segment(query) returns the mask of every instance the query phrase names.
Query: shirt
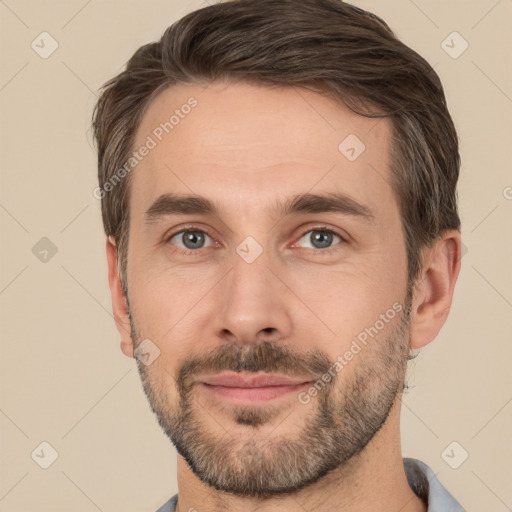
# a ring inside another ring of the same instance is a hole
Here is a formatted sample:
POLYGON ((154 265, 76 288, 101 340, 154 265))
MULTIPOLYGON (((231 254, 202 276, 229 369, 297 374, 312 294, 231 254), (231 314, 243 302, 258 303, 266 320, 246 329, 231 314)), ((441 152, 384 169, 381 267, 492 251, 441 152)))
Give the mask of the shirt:
MULTIPOLYGON (((428 512, 466 512, 464 508, 460 505, 438 480, 431 468, 421 461, 413 458, 404 458, 404 467, 409 485, 416 495, 422 499, 427 506, 428 512)), ((175 512, 175 508, 179 494, 175 494, 163 505, 155 512, 175 512)))

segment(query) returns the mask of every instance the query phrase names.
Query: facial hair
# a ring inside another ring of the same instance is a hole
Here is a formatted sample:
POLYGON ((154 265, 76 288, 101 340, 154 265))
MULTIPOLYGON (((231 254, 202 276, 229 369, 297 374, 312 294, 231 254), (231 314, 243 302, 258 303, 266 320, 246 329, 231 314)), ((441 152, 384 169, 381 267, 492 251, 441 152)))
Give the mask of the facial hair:
MULTIPOLYGON (((267 498, 275 495, 295 492, 317 482, 328 473, 347 464, 360 454, 384 424, 397 397, 403 391, 409 348, 411 295, 409 291, 404 305, 387 335, 373 338, 329 383, 322 382, 324 388, 305 406, 298 401, 294 408, 304 407, 304 419, 297 434, 277 435, 274 428, 266 437, 258 435, 260 428, 276 419, 283 412, 271 404, 234 406, 228 409, 235 427, 222 435, 211 432, 198 416, 207 414, 194 398, 192 376, 223 371, 280 373, 292 376, 311 375, 318 383, 334 364, 323 351, 312 350, 300 354, 283 344, 270 341, 245 345, 226 343, 206 354, 185 360, 178 369, 174 380, 179 396, 179 404, 168 396, 169 378, 163 386, 162 376, 137 360, 144 391, 162 429, 199 479, 215 489, 243 497, 267 498)), ((143 340, 137 333, 135 319, 130 315, 132 340, 143 340)))

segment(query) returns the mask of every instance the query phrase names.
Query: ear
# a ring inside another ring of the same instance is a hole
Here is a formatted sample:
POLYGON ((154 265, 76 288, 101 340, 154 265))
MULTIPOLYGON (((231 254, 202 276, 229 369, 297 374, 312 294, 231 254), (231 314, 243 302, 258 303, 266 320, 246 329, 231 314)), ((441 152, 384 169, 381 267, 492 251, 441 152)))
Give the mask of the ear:
POLYGON ((426 345, 436 337, 447 318, 451 305, 455 284, 460 271, 461 259, 461 237, 459 232, 455 230, 449 230, 444 233, 441 239, 436 241, 434 245, 424 253, 422 270, 415 283, 412 301, 410 347, 412 349, 418 349, 426 345))
POLYGON ((126 298, 123 292, 118 270, 118 261, 117 248, 112 237, 107 237, 106 244, 106 250, 108 265, 108 273, 109 285, 111 293, 113 314, 117 328, 121 336, 121 349, 124 354, 129 357, 134 357, 134 348, 133 341, 131 337, 131 331, 129 313, 126 298))

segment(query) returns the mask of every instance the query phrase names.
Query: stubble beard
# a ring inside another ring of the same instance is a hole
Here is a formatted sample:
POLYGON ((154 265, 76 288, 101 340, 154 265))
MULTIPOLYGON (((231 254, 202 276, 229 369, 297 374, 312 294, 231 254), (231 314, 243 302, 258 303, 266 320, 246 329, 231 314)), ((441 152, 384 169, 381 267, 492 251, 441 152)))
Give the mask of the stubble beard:
MULTIPOLYGON (((305 374, 322 376, 334 363, 321 351, 310 351, 306 354, 298 354, 283 345, 268 341, 252 345, 223 344, 211 354, 189 359, 182 364, 175 377, 180 403, 171 403, 166 387, 160 384, 161 378, 138 360, 138 369, 144 391, 162 429, 199 479, 215 489, 243 497, 265 498, 295 492, 319 481, 323 476, 354 461, 384 425, 395 401, 403 391, 409 348, 410 318, 410 293, 401 312, 388 336, 374 339, 345 367, 305 406, 298 401, 294 408, 304 407, 303 423, 293 436, 286 427, 286 415, 278 422, 283 411, 270 403, 263 406, 231 406, 224 411, 219 423, 226 424, 226 410, 231 420, 225 432, 212 418, 215 412, 196 398, 190 377, 206 371, 210 373, 224 371, 282 373, 292 375, 305 374), (217 434, 209 430, 205 420, 223 432, 217 434)), ((135 320, 131 317, 132 339, 141 341, 143 337, 137 335, 135 320)))

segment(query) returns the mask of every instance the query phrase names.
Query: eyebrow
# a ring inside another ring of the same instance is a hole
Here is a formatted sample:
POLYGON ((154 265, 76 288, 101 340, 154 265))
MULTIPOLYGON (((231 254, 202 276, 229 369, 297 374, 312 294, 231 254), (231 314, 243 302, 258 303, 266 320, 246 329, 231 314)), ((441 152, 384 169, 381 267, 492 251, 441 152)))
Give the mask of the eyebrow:
MULTIPOLYGON (((333 212, 344 214, 358 218, 369 223, 375 223, 375 216, 371 209, 343 193, 335 193, 317 194, 305 193, 293 197, 283 202, 278 200, 274 204, 270 213, 277 218, 296 213, 303 213, 307 214, 333 212)), ((186 196, 172 193, 167 193, 157 198, 144 215, 146 223, 150 224, 170 215, 188 215, 197 214, 215 216, 219 216, 219 208, 211 201, 203 196, 191 195, 186 196)))
POLYGON ((213 203, 205 197, 194 195, 185 196, 172 193, 159 196, 145 213, 146 223, 151 223, 156 221, 163 217, 170 215, 177 214, 187 215, 188 214, 200 214, 216 216, 218 215, 217 209, 213 203))
POLYGON ((307 193, 295 196, 284 202, 276 201, 273 210, 274 215, 279 216, 283 216, 293 213, 319 213, 334 212, 356 217, 372 224, 375 220, 375 216, 370 208, 358 202, 354 199, 347 195, 342 193, 335 193, 315 194, 307 193))

